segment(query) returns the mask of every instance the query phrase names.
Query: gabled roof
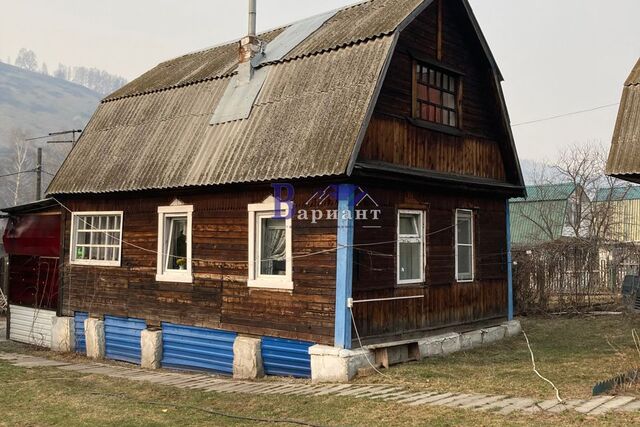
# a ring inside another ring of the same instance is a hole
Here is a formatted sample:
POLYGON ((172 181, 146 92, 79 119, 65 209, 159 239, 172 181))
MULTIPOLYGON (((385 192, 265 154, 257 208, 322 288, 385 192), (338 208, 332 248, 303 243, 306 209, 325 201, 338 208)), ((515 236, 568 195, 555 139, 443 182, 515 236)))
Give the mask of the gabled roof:
POLYGON ((595 201, 598 202, 613 201, 617 201, 640 200, 640 186, 629 186, 606 188, 598 189, 596 194, 595 201))
MULTIPOLYGON (((211 118, 237 71, 238 51, 237 41, 186 55, 164 62, 106 98, 102 103, 48 189, 48 194, 94 193, 180 188, 329 176, 347 176, 351 173, 400 32, 434 0, 371 0, 339 10, 300 43, 278 59, 258 66, 267 76, 247 119, 210 125, 211 118)), ((466 0, 461 0, 465 6, 497 79, 502 78, 466 0)), ((275 41, 290 25, 259 35, 264 41, 275 41)))
POLYGON ((531 244, 537 244, 555 240, 562 237, 566 222, 569 199, 576 190, 576 186, 571 183, 556 184, 533 186, 526 186, 528 198, 518 198, 510 200, 510 213, 511 241, 514 245, 531 244))
POLYGON ((569 199, 576 190, 576 185, 572 183, 560 183, 556 184, 550 184, 531 186, 526 186, 527 198, 517 198, 511 199, 511 203, 527 203, 543 201, 561 201, 569 199))
POLYGON ((613 138, 606 169, 608 175, 635 182, 640 182, 640 59, 639 59, 625 84, 613 138))

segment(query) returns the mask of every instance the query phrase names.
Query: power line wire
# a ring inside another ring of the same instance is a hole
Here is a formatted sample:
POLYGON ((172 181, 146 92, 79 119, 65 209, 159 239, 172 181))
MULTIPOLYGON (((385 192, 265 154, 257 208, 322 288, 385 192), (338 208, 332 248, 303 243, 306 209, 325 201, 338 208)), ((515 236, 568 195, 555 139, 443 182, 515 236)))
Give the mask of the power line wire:
POLYGON ((0 178, 9 177, 27 173, 31 173, 39 171, 37 169, 33 169, 31 170, 22 171, 18 172, 9 174, 1 175, 0 174, 0 178))
POLYGON ((553 120, 566 117, 582 114, 599 110, 609 108, 620 105, 619 101, 618 103, 609 104, 596 107, 589 109, 576 111, 558 115, 525 122, 518 123, 516 124, 512 124, 512 127, 517 127, 532 124, 553 120))

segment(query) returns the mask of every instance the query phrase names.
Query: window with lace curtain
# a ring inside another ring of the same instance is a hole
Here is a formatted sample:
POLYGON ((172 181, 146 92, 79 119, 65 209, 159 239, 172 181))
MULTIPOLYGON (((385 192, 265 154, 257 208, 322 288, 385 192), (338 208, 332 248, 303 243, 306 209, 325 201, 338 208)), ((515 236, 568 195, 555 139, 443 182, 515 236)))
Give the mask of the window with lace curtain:
POLYGON ((249 287, 280 289, 293 289, 292 274, 292 248, 291 219, 285 218, 287 214, 286 208, 277 215, 274 209, 275 204, 271 198, 260 204, 253 204, 248 206, 249 216, 249 278, 248 283, 249 287))

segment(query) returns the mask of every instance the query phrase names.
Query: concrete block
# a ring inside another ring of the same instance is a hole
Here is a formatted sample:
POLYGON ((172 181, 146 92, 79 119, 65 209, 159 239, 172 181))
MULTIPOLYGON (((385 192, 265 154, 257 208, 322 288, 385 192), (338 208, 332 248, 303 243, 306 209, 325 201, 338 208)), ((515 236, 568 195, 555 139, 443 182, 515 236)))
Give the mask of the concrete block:
POLYGON ((51 349, 55 352, 73 352, 75 349, 75 323, 73 318, 69 317, 52 317, 51 344, 51 349))
POLYGON ((506 328, 502 326, 497 326, 495 327, 487 328, 482 330, 483 336, 483 344, 488 344, 497 342, 504 339, 506 332, 506 328))
POLYGON ((375 355, 369 350, 364 349, 352 350, 346 350, 328 346, 320 345, 315 345, 309 348, 309 352, 311 359, 312 383, 322 383, 326 382, 335 383, 344 383, 348 382, 356 376, 359 370, 375 365, 375 355))
POLYGON ((143 330, 141 333, 141 367, 147 369, 159 369, 161 365, 163 347, 162 340, 162 331, 143 330))
POLYGON ((522 328, 520 322, 517 320, 512 320, 501 325, 506 329, 506 337, 512 337, 520 335, 522 332, 522 328))
POLYGON ((439 337, 431 337, 419 341, 420 356, 423 360, 425 358, 443 356, 442 341, 439 337))
POLYGON ((461 338, 460 334, 456 333, 453 333, 442 336, 442 355, 446 355, 458 352, 461 350, 461 338))
POLYGON ((483 339, 482 338, 483 334, 481 330, 475 330, 477 331, 466 332, 461 335, 461 350, 470 350, 482 346, 483 339))
POLYGON ((90 318, 85 320, 84 324, 85 328, 86 347, 87 351, 87 357, 95 359, 103 359, 105 356, 105 340, 104 321, 96 319, 90 318))
POLYGON ((233 372, 233 377, 237 379, 251 379, 260 378, 264 376, 263 362, 261 352, 261 339, 257 338, 239 336, 235 339, 233 349, 234 353, 233 372))

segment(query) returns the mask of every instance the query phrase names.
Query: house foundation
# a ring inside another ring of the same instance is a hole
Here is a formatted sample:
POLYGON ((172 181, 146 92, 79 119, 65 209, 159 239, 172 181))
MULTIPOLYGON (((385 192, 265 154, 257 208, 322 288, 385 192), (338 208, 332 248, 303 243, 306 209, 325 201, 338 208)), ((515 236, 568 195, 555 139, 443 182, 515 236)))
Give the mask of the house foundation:
POLYGON ((86 343, 87 357, 95 359, 103 359, 105 356, 106 347, 105 336, 104 321, 97 319, 89 318, 84 321, 86 343))
POLYGON ((141 331, 141 367, 147 369, 160 369, 163 353, 163 348, 162 331, 158 330, 150 330, 146 329, 146 330, 141 331))
POLYGON ((73 318, 69 317, 52 317, 51 342, 51 350, 57 352, 73 352, 75 349, 75 323, 73 318))
POLYGON ((234 355, 233 366, 233 377, 236 379, 254 379, 264 377, 264 371, 261 347, 261 338, 256 338, 239 336, 234 340, 233 351, 234 355))
POLYGON ((372 364, 377 368, 411 360, 441 357, 461 351, 465 351, 494 343, 506 338, 519 335, 522 330, 519 321, 514 320, 495 327, 487 328, 461 333, 450 333, 408 341, 386 343, 355 350, 345 350, 334 347, 319 345, 310 347, 312 378, 313 383, 332 382, 347 382, 351 380, 357 375, 359 370, 369 368, 372 364), (392 357, 382 358, 378 356, 382 352, 391 355, 398 355, 405 354, 406 358, 398 357, 392 357), (411 349, 417 346, 418 350, 418 355, 411 349))

